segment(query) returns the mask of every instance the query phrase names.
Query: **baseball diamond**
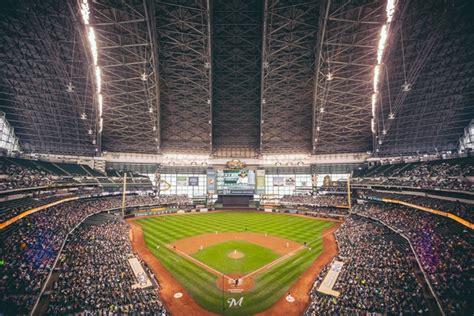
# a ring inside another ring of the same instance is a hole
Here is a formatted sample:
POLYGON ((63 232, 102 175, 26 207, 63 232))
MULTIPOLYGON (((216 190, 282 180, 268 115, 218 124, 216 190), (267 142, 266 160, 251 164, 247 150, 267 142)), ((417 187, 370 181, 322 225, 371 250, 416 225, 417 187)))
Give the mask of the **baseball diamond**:
POLYGON ((200 306, 207 310, 228 315, 244 315, 258 313, 268 309, 283 296, 298 278, 324 250, 322 246, 322 235, 324 231, 334 225, 334 222, 287 215, 244 212, 218 212, 218 213, 152 217, 138 220, 134 223, 141 225, 147 247, 200 306), (251 277, 253 284, 251 288, 238 292, 231 286, 220 286, 215 282, 223 273, 225 282, 232 284, 242 282, 251 277), (237 260, 229 258, 229 254, 237 250, 246 256, 237 260), (244 297, 240 304, 229 304, 233 298, 237 301, 244 297))
POLYGON ((474 315, 473 259, 474 249, 474 22, 473 0, 0 0, 0 316, 18 315, 265 316, 388 315, 474 315))

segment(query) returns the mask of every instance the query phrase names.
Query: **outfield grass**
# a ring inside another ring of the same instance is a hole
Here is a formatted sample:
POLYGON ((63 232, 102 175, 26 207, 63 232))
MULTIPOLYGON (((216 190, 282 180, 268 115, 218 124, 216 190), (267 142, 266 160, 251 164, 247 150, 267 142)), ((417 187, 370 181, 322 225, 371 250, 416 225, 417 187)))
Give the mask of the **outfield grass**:
POLYGON ((162 263, 199 304, 210 311, 222 314, 224 303, 230 297, 239 299, 242 295, 244 299, 241 307, 231 309, 226 308, 224 315, 248 315, 268 309, 281 297, 322 251, 322 243, 321 234, 323 230, 332 226, 332 222, 318 220, 282 214, 269 214, 253 212, 221 212, 217 213, 167 216, 147 218, 136 221, 142 226, 147 246, 162 263), (252 232, 272 235, 296 241, 302 244, 306 241, 312 250, 304 250, 299 252, 256 277, 254 288, 243 295, 223 293, 215 284, 217 280, 216 276, 190 261, 183 258, 165 246, 176 240, 207 233, 222 232, 241 232, 246 229, 252 232))
POLYGON ((192 256, 209 266, 223 273, 228 274, 238 272, 245 274, 256 270, 277 259, 280 256, 267 248, 263 247, 244 241, 229 241, 208 247, 207 247, 201 251, 195 252, 192 256), (235 250, 236 250, 246 255, 242 258, 238 259, 232 259, 227 255, 235 250))

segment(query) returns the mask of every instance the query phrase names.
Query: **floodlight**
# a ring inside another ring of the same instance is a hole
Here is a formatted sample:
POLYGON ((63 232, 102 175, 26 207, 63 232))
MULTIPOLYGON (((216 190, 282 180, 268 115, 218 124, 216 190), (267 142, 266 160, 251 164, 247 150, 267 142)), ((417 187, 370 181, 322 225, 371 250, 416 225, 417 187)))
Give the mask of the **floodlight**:
POLYGON ((66 86, 66 91, 69 93, 73 93, 75 90, 75 86, 72 85, 72 82, 69 82, 66 86))
POLYGON ((405 80, 405 83, 400 87, 402 87, 402 91, 407 92, 411 91, 412 87, 412 84, 408 83, 405 80))

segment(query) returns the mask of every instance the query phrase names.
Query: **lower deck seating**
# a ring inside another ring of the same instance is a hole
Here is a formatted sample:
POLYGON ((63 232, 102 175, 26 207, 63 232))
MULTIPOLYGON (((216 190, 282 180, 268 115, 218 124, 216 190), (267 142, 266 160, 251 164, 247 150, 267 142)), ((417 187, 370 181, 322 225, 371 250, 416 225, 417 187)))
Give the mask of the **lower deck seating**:
POLYGON ((33 198, 25 198, 7 201, 0 203, 0 222, 2 222, 21 213, 21 212, 43 205, 48 204, 61 198, 54 197, 50 197, 48 198, 43 198, 39 199, 33 198))

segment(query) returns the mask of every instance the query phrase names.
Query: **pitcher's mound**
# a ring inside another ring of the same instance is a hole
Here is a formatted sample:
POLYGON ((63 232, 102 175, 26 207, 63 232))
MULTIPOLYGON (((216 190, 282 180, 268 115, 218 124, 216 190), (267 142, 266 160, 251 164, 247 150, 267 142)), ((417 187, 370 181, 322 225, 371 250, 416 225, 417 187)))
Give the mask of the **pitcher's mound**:
POLYGON ((235 250, 228 253, 228 257, 232 258, 233 259, 240 259, 244 257, 245 255, 245 254, 236 250, 235 250))

